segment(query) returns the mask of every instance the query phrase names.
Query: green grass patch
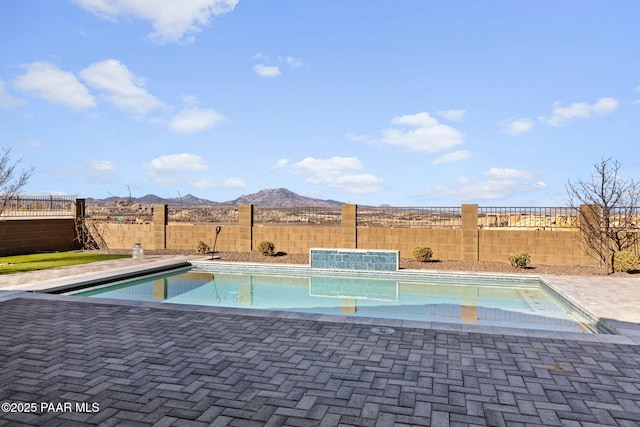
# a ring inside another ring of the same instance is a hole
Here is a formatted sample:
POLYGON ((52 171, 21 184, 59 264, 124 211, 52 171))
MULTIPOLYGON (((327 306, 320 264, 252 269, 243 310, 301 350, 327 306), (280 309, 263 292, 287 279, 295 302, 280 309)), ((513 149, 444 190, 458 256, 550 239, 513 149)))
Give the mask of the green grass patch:
POLYGON ((82 252, 57 252, 53 253, 44 253, 3 257, 0 257, 0 275, 7 274, 55 268, 59 267, 89 263, 130 257, 132 255, 122 254, 113 254, 82 252))

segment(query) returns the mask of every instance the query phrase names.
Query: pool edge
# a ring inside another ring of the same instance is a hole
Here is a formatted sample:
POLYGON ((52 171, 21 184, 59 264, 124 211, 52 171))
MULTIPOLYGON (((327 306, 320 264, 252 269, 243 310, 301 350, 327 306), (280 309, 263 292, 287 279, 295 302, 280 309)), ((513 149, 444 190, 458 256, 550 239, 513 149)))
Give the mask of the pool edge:
POLYGON ((117 306, 133 308, 148 308, 152 310, 168 310, 182 312, 195 312, 224 315, 254 317, 263 317, 292 320, 334 323, 345 323, 375 327, 380 326, 396 328, 419 329, 470 334, 483 334, 501 336, 515 336, 542 339, 588 342, 624 345, 640 345, 640 338, 621 334, 600 334, 573 332, 564 332, 504 327, 495 327, 480 325, 471 325, 435 322, 421 322, 393 319, 360 317, 352 318, 348 316, 293 312, 272 310, 232 308, 181 304, 167 304, 160 302, 139 301, 102 298, 91 298, 72 295, 65 295, 45 293, 19 292, 6 297, 3 302, 21 298, 73 302, 85 304, 93 304, 117 306))

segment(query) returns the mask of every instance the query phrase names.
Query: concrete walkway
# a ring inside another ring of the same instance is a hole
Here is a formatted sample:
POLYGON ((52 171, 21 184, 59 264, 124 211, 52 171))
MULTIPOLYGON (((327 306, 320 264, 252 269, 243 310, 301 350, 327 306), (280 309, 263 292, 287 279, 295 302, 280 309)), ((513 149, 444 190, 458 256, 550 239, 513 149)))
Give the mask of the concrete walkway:
POLYGON ((124 276, 137 272, 158 270, 182 263, 186 264, 190 260, 198 258, 191 256, 172 256, 149 255, 137 259, 129 258, 123 258, 99 262, 75 265, 58 268, 6 275, 0 275, 0 291, 43 291, 63 287, 72 283, 85 284, 105 277, 124 276))
MULTIPOLYGON (((640 346, 634 337, 633 313, 616 310, 615 303, 590 308, 628 326, 631 336, 599 336, 588 334, 548 334, 507 329, 490 331, 458 325, 432 324, 422 327, 398 321, 349 318, 125 301, 18 292, 33 287, 35 276, 0 280, 5 291, 0 297, 0 403, 0 425, 201 426, 391 426, 396 425, 443 426, 640 426, 640 346)), ((72 282, 71 275, 92 281, 97 274, 112 274, 135 267, 135 260, 119 260, 109 265, 81 266, 37 277, 37 282, 48 280, 49 285, 72 282)), ((613 300, 615 285, 599 281, 594 285, 613 293, 611 299, 577 278, 544 278, 559 284, 565 279, 564 294, 573 293, 584 301, 613 300)), ((185 259, 145 258, 145 268, 181 262, 185 259)), ((627 299, 637 298, 632 281, 625 283, 627 299)))

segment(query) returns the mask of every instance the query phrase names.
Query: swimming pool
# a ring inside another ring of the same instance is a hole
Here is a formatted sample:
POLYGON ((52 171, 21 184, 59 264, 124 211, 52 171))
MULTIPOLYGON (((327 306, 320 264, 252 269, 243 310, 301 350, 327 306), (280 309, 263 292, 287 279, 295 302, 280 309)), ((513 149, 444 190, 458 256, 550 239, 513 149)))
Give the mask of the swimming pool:
POLYGON ((180 270, 75 291, 68 294, 90 297, 252 309, 288 311, 347 316, 480 325, 558 331, 603 333, 594 320, 536 278, 426 274, 404 272, 380 273, 324 270, 319 269, 203 264, 180 270))

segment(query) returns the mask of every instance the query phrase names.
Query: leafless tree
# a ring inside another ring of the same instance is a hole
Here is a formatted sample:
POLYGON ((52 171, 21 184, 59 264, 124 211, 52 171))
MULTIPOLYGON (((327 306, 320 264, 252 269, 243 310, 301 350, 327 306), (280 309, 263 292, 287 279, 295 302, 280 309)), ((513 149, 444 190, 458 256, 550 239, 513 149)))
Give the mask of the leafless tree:
POLYGON ((640 184, 632 179, 622 179, 619 174, 621 165, 618 161, 608 158, 593 165, 595 170, 590 179, 586 181, 581 180, 574 182, 569 181, 566 187, 570 200, 571 207, 577 211, 580 219, 580 228, 579 239, 590 256, 599 261, 607 273, 611 272, 612 264, 612 258, 616 252, 624 250, 636 250, 640 235, 640 184))
POLYGON ((11 157, 11 149, 4 148, 0 157, 0 216, 11 199, 15 197, 26 184, 33 174, 34 170, 33 167, 20 171, 16 170, 20 160, 12 162, 11 157))

